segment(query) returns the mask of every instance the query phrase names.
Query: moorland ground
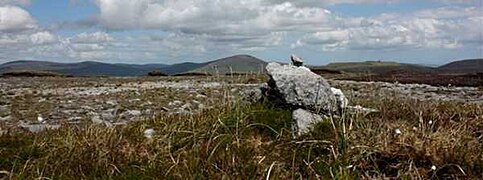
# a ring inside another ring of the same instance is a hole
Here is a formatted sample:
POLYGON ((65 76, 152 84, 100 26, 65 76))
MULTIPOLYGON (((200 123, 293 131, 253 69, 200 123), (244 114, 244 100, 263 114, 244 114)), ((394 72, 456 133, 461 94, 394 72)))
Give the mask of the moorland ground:
POLYGON ((181 179, 191 178, 226 179, 242 178, 253 179, 267 178, 324 179, 385 178, 389 177, 426 179, 433 178, 458 178, 483 179, 483 91, 475 87, 439 87, 424 85, 406 85, 395 83, 363 83, 351 81, 330 80, 331 84, 345 92, 351 104, 377 109, 378 113, 346 112, 339 116, 333 116, 316 125, 312 132, 299 139, 292 139, 291 130, 292 118, 290 110, 275 106, 265 101, 250 103, 242 95, 245 90, 255 89, 268 78, 261 76, 210 77, 110 78, 0 78, 0 131, 0 178, 15 179, 23 178, 84 179, 106 178, 121 179, 156 179, 160 178, 181 179), (23 125, 60 125, 60 128, 46 128, 38 132, 31 132, 23 125), (152 138, 144 137, 145 129, 152 129, 156 132, 152 138), (40 116, 44 121, 38 122, 40 116), (102 123, 96 122, 97 117, 102 123))

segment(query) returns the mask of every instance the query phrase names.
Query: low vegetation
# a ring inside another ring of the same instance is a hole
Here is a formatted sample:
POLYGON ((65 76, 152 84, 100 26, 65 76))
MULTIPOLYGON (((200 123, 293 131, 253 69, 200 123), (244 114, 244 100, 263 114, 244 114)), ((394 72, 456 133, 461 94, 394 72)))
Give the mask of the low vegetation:
POLYGON ((0 178, 21 178, 30 179, 46 177, 56 179, 89 179, 102 178, 125 179, 155 179, 163 177, 171 179, 233 179, 237 177, 247 179, 274 178, 289 179, 332 179, 383 178, 387 177, 428 179, 433 178, 465 178, 478 179, 483 177, 483 106, 476 104, 471 105, 460 103, 411 100, 393 97, 370 98, 351 98, 353 104, 379 109, 379 113, 367 114, 355 113, 345 113, 340 117, 330 117, 316 126, 311 133, 297 140, 292 140, 291 129, 291 112, 265 103, 246 104, 241 102, 224 104, 219 107, 189 116, 168 116, 161 113, 155 118, 115 128, 109 128, 93 125, 86 127, 73 126, 68 128, 35 134, 8 132, 0 136, 0 178), (142 133, 151 127, 156 132, 153 138, 145 138, 142 133))

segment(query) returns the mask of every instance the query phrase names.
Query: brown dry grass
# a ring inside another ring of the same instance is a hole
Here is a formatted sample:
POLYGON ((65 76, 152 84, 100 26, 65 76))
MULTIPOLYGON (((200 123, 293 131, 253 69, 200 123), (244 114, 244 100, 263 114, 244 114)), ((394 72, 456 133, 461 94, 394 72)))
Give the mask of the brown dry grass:
POLYGON ((420 101, 389 97, 385 98, 352 99, 353 103, 381 110, 370 115, 346 113, 341 117, 333 117, 316 125, 313 132, 298 140, 291 140, 291 112, 262 103, 253 104, 235 103, 224 104, 214 109, 190 116, 167 116, 160 113, 157 118, 110 129, 93 125, 85 128, 73 127, 36 134, 29 134, 12 132, 0 136, 0 177, 16 179, 52 178, 58 179, 237 179, 279 178, 284 179, 316 179, 395 178, 421 179, 440 178, 461 178, 478 179, 483 178, 483 107, 477 104, 469 105, 460 103, 420 101), (143 138, 143 130, 154 127, 156 134, 153 139, 143 138), (396 129, 400 130, 402 134, 395 134, 396 129))

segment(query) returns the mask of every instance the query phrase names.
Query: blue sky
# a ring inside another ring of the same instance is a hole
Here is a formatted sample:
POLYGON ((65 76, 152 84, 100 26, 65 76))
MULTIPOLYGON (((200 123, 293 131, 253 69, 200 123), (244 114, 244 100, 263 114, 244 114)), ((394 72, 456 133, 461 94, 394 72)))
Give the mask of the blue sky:
POLYGON ((119 63, 163 63, 170 64, 188 61, 201 62, 237 54, 250 54, 269 61, 273 60, 282 61, 287 60, 290 54, 298 54, 310 64, 320 65, 332 62, 376 60, 387 60, 411 63, 440 65, 453 60, 483 57, 483 41, 482 37, 483 17, 482 0, 428 0, 424 1, 408 0, 304 0, 293 1, 277 0, 51 0, 47 1, 35 0, 0 0, 0 63, 22 59, 67 62, 92 61, 119 63))

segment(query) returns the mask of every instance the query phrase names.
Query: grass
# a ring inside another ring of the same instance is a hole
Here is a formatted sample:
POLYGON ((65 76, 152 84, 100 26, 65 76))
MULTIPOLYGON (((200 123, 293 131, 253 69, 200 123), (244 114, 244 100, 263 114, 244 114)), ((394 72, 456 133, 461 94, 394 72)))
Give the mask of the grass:
POLYGON ((300 139, 293 140, 291 133, 291 111, 261 103, 252 104, 230 103, 190 116, 168 116, 160 113, 156 118, 115 128, 108 128, 92 125, 82 128, 76 126, 34 134, 12 132, 0 136, 0 178, 23 179, 45 178, 60 179, 257 179, 265 178, 279 179, 337 179, 380 178, 395 177, 405 179, 447 179, 460 178, 479 179, 483 178, 483 106, 475 104, 471 105, 452 102, 419 101, 393 97, 389 98, 352 99, 353 104, 379 109, 380 113, 368 114, 345 113, 340 117, 332 117, 314 126, 314 130, 300 139), (152 128, 157 132, 153 139, 143 137, 143 130, 152 128), (402 134, 395 134, 396 129, 400 130, 402 134))

